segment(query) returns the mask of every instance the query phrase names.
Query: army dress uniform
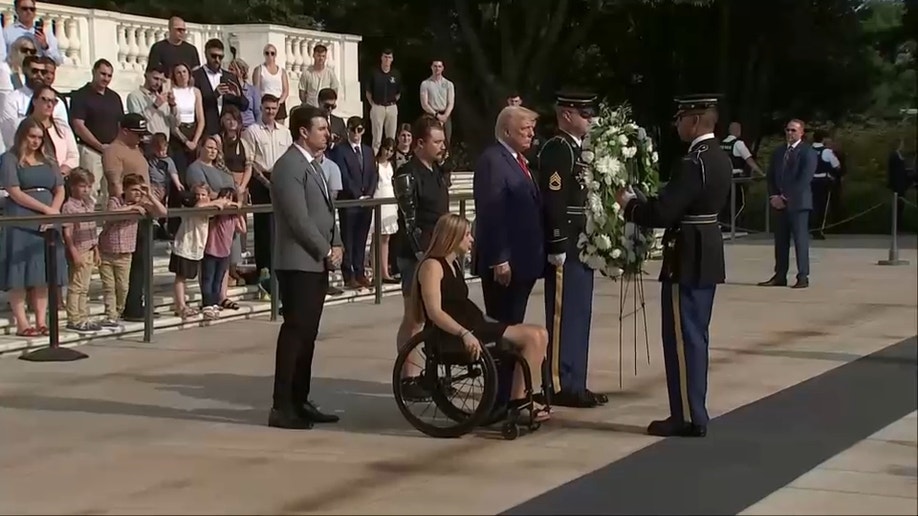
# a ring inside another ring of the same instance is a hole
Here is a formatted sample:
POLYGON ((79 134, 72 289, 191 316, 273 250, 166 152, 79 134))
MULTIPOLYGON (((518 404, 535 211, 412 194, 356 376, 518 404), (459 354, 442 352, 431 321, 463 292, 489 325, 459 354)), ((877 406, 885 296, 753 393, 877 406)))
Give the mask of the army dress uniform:
MULTIPOLYGON (((717 285, 725 281, 724 244, 716 216, 727 200, 732 183, 732 163, 711 132, 696 137, 674 171, 670 182, 653 198, 629 200, 624 209, 624 220, 646 227, 665 227, 663 261, 660 277, 662 284, 662 335, 666 376, 671 417, 666 420, 652 422, 648 429, 649 434, 663 436, 705 436, 709 418, 705 404, 706 397, 709 341, 708 332, 717 285)), ((677 100, 682 115, 716 107, 716 98, 694 96, 677 100)))
MULTIPOLYGON (((562 266, 548 265, 545 278, 545 296, 546 324, 549 335, 547 370, 553 393, 551 403, 557 405, 584 408, 605 404, 609 400, 605 395, 589 391, 586 386, 594 281, 594 271, 579 260, 578 237, 585 227, 585 208, 587 193, 582 175, 587 164, 581 160, 582 140, 560 130, 542 145, 537 158, 538 177, 545 212, 546 250, 549 255, 566 255, 562 266)), ((558 106, 578 109, 587 118, 594 116, 596 95, 590 94, 559 93, 556 100, 558 106)))

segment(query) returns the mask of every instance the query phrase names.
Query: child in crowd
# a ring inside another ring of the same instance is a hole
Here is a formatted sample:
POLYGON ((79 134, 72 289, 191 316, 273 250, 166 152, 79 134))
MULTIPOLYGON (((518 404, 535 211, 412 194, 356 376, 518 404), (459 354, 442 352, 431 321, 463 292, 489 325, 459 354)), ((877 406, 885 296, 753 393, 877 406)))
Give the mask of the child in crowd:
MULTIPOLYGON (((151 136, 151 140, 147 146, 147 158, 149 166, 150 185, 153 195, 161 204, 166 205, 171 182, 176 192, 184 191, 175 163, 168 155, 168 140, 165 133, 156 133, 151 136)), ((157 236, 162 239, 171 240, 165 225, 165 219, 158 221, 157 236)))
MULTIPOLYGON (((169 263, 169 271, 175 274, 174 286, 175 306, 175 315, 185 319, 197 315, 197 311, 186 304, 186 282, 197 278, 199 267, 204 256, 205 249, 208 239, 210 215, 185 215, 176 231, 169 263)), ((205 182, 191 186, 190 195, 185 196, 184 205, 188 207, 210 207, 223 208, 229 203, 226 198, 210 199, 211 190, 205 182)))
MULTIPOLYGON (((224 278, 228 272, 231 250, 235 233, 246 233, 246 221, 244 215, 219 215, 211 218, 203 258, 201 262, 201 284, 203 315, 208 320, 217 318, 222 300, 222 289, 224 278)), ((225 199, 225 207, 238 207, 236 200, 236 190, 232 188, 223 188, 218 193, 217 199, 225 199)))
MULTIPOLYGON (((115 329, 121 326, 118 321, 124 308, 128 287, 132 256, 136 248, 138 219, 106 221, 99 237, 100 271, 103 287, 103 299, 105 307, 105 319, 100 323, 103 328, 115 329)), ((133 212, 158 217, 166 215, 166 209, 158 199, 151 194, 149 186, 139 174, 127 174, 122 179, 123 195, 108 198, 108 211, 123 212, 133 212)))
MULTIPOLYGON (((100 259, 96 222, 86 221, 63 225, 63 237, 69 263, 69 284, 66 297, 67 329, 82 334, 89 334, 99 331, 103 328, 97 323, 89 321, 88 299, 89 289, 93 267, 99 265, 100 259)), ((95 177, 90 171, 78 167, 70 171, 68 178, 69 198, 62 206, 61 214, 93 213, 95 206, 95 200, 91 194, 95 177)))

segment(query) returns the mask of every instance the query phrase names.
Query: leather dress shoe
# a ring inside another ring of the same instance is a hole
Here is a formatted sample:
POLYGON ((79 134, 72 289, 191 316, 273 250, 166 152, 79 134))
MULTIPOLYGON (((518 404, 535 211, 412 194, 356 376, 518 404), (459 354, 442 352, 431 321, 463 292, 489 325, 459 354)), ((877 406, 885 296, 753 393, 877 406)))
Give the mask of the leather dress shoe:
POLYGON ((758 283, 757 286, 764 286, 768 287, 775 286, 781 286, 783 287, 788 285, 786 279, 782 279, 774 275, 773 277, 766 281, 758 283))
POLYGON ((551 396, 551 404, 554 406, 559 406, 577 408, 592 408, 598 406, 599 403, 595 395, 587 391, 577 393, 562 391, 556 393, 551 396))
POLYGON ((654 421, 647 427, 647 434, 662 437, 706 437, 706 426, 697 425, 668 417, 667 419, 654 421))
POLYGON ((285 411, 273 408, 269 414, 268 425, 270 427, 288 429, 300 429, 304 430, 313 428, 313 422, 305 419, 291 411, 285 411))
POLYGON ((308 400, 302 406, 299 415, 301 418, 314 423, 335 423, 340 420, 339 416, 333 414, 329 414, 321 412, 318 407, 308 400))
POLYGON ((808 278, 798 278, 796 282, 791 288, 796 289, 801 289, 808 288, 809 284, 808 278))
POLYGON ((596 393, 588 389, 587 388, 586 394, 591 397, 596 401, 597 405, 604 405, 608 403, 609 399, 607 395, 602 393, 596 393))

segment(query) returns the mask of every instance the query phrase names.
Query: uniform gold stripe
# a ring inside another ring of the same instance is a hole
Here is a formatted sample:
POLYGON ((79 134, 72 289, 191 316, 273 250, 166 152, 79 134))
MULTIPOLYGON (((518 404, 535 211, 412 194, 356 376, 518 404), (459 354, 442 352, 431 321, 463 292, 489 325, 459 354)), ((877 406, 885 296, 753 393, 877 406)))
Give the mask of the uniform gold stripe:
POLYGON ((676 284, 672 284, 672 296, 673 312, 675 335, 675 342, 677 358, 679 379, 679 384, 683 413, 683 421, 691 421, 691 416, 687 385, 687 374, 684 339, 682 331, 680 297, 679 286, 676 284))
POLYGON ((554 301, 554 308, 552 340, 551 372, 553 388, 555 393, 559 392, 561 387, 560 382, 560 352, 561 330, 561 322, 563 291, 563 265, 556 267, 556 283, 554 301))

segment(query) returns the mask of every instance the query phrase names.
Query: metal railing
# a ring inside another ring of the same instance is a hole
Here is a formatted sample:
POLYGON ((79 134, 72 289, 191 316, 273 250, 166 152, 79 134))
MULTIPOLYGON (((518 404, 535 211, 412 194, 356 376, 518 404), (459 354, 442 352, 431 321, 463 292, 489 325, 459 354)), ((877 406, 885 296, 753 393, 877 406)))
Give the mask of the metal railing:
MULTIPOLYGON (((143 342, 152 342, 154 327, 154 304, 153 297, 154 269, 153 264, 154 242, 153 217, 137 213, 97 211, 89 213, 60 215, 0 216, 0 226, 19 226, 26 225, 43 227, 45 236, 46 276, 48 280, 48 315, 49 347, 32 353, 33 357, 23 356, 25 360, 48 361, 58 361, 85 358, 85 354, 59 347, 60 336, 58 306, 60 289, 51 284, 58 277, 57 265, 56 254, 59 243, 58 236, 62 225, 82 222, 137 221, 141 226, 137 234, 145 237, 143 258, 144 288, 143 293, 144 315, 143 342)), ((202 208, 174 208, 168 210, 167 218, 201 215, 221 215, 274 213, 272 205, 264 204, 221 209, 212 207, 202 208)), ((335 201, 335 209, 354 208, 372 208, 375 222, 381 220, 382 206, 396 204, 395 198, 335 201)), ((380 245, 373 245, 373 285, 375 292, 374 304, 380 304, 383 296, 380 266, 382 257, 380 245)), ((271 264, 270 296, 271 300, 270 319, 276 321, 279 315, 278 290, 275 269, 276 257, 272 251, 271 264)), ((459 201, 459 215, 466 216, 468 201, 473 198, 470 192, 450 193, 450 202, 459 201)), ((373 223, 373 242, 379 242, 382 235, 381 223, 373 223)), ((269 242, 273 251, 275 235, 272 223, 269 242)))

